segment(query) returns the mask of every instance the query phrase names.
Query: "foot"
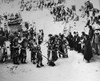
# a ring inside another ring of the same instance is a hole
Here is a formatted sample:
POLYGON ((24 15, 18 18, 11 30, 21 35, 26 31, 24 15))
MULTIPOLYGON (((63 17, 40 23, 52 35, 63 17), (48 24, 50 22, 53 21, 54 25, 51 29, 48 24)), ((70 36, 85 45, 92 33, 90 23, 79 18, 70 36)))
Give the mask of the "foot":
POLYGON ((27 62, 23 62, 23 64, 27 64, 27 62))
POLYGON ((64 55, 63 58, 68 58, 68 55, 64 55))
POLYGON ((43 67, 45 65, 41 64, 39 65, 43 67))
POLYGON ((87 63, 90 63, 90 60, 87 60, 87 63))
POLYGON ((51 61, 47 64, 50 66, 55 66, 55 63, 51 61))
POLYGON ((15 63, 13 63, 19 65, 19 63, 17 62, 15 63))
POLYGON ((30 61, 33 62, 33 60, 30 61))
POLYGON ((33 61, 33 64, 35 64, 37 63, 33 61))
POLYGON ((61 55, 59 55, 59 58, 61 58, 61 55))
POLYGON ((65 56, 64 54, 63 58, 67 58, 66 54, 65 56))
POLYGON ((38 66, 37 64, 37 68, 40 68, 39 64, 38 66))

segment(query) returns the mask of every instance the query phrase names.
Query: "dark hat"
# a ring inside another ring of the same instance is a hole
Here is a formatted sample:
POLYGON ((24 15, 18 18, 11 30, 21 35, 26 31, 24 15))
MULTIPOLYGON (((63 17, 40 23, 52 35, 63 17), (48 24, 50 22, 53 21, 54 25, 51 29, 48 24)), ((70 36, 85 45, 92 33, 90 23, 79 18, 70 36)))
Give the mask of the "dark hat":
POLYGON ((47 35, 50 37, 53 35, 51 34, 47 35))
POLYGON ((58 35, 55 35, 55 37, 58 37, 58 35))

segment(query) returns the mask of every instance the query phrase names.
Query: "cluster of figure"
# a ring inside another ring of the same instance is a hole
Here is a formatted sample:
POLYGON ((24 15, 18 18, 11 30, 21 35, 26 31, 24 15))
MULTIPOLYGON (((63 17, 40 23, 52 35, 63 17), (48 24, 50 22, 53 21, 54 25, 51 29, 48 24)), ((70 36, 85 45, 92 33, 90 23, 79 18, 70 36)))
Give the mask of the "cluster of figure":
POLYGON ((9 58, 7 52, 8 54, 7 50, 9 47, 10 51, 9 49, 10 53, 10 60, 12 60, 14 64, 18 64, 22 63, 24 64, 28 62, 26 62, 27 54, 27 49, 29 49, 31 53, 31 60, 33 64, 37 64, 37 67, 45 66, 42 64, 42 56, 41 47, 40 45, 42 44, 44 35, 42 28, 41 30, 39 30, 38 36, 36 33, 33 29, 32 27, 29 31, 21 31, 12 33, 7 31, 6 32, 2 30, 4 29, 0 28, 0 52, 2 53, 0 53, 2 56, 0 60, 2 63, 7 61, 9 58), (11 44, 7 46, 6 43, 8 42, 11 44))
POLYGON ((31 0, 26 2, 23 0, 21 0, 21 3, 20 8, 22 12, 25 8, 26 11, 30 11, 32 8, 34 4, 37 8, 41 9, 46 8, 52 8, 52 6, 59 4, 60 4, 64 1, 53 2, 55 1, 49 0, 44 0, 46 1, 42 0, 38 0, 40 1, 34 0, 33 1, 31 0))
POLYGON ((55 66, 55 62, 59 57, 62 58, 60 57, 64 58, 68 58, 68 49, 67 51, 68 47, 67 49, 68 45, 68 42, 66 38, 63 34, 55 35, 49 34, 48 37, 49 35, 49 40, 46 42, 48 50, 47 48, 47 52, 48 62, 47 64, 51 66, 55 66))
POLYGON ((93 3, 89 2, 91 1, 86 1, 84 4, 84 6, 81 6, 81 9, 78 9, 83 12, 82 16, 84 19, 85 16, 89 17, 91 12, 92 12, 92 16, 95 16, 97 12, 98 14, 99 12, 100 11, 96 8, 94 8, 93 3))
POLYGON ((47 64, 50 66, 55 66, 55 61, 57 61, 58 57, 68 58, 68 49, 67 51, 68 42, 66 38, 63 34, 55 35, 54 36, 51 34, 47 35, 49 36, 49 40, 46 42, 48 50, 47 51, 47 56, 46 58, 43 54, 42 56, 41 45, 43 42, 44 34, 42 29, 38 31, 40 32, 37 35, 36 33, 33 29, 32 27, 29 31, 22 31, 11 33, 6 31, 5 33, 1 27, 0 34, 0 48, 2 55, 1 59, 0 60, 3 63, 7 61, 8 59, 7 49, 9 48, 10 50, 10 58, 13 62, 15 64, 20 64, 20 63, 24 64, 28 63, 26 62, 27 54, 27 50, 28 48, 31 53, 31 61, 33 64, 37 64, 37 67, 41 67, 44 66, 42 62, 43 58, 43 56, 48 60, 47 64), (10 43, 10 45, 8 46, 6 46, 6 42, 9 41, 10 43))
MULTIPOLYGON (((21 4, 20 7, 21 11, 24 11, 25 8, 26 11, 30 11, 32 8, 32 1, 28 1, 26 2, 23 0, 21 0, 21 4)), ((36 3, 35 1, 34 3, 36 3)))
POLYGON ((54 15, 54 20, 57 21, 64 21, 68 23, 68 22, 72 20, 77 21, 79 20, 79 16, 75 13, 76 9, 76 7, 77 6, 73 5, 70 7, 72 8, 66 7, 62 4, 60 5, 54 5, 51 10, 50 13, 54 15))
POLYGON ((91 46, 89 42, 89 37, 86 33, 85 35, 85 32, 82 32, 82 36, 79 36, 78 32, 74 32, 73 36, 72 33, 69 33, 68 38, 67 36, 68 43, 69 41, 70 50, 74 50, 78 52, 79 53, 83 53, 84 57, 84 59, 86 59, 89 63, 89 60, 93 57, 91 55, 93 54, 90 52, 91 48, 91 46), (88 45, 87 46, 87 44, 88 44, 88 45), (90 46, 90 47, 89 48, 89 46, 90 46), (89 56, 91 57, 88 57, 89 56))
POLYGON ((79 36, 78 32, 74 32, 73 36, 72 33, 69 34, 67 38, 67 39, 69 43, 70 49, 73 50, 78 51, 78 52, 83 54, 84 58, 87 62, 91 62, 90 61, 93 56, 93 54, 100 55, 100 50, 99 52, 100 48, 100 43, 99 45, 100 41, 100 30, 99 29, 95 29, 95 31, 92 26, 89 25, 88 28, 89 26, 89 33, 87 34, 84 32, 83 31, 81 36, 79 36))
POLYGON ((93 5, 94 4, 89 1, 88 1, 83 4, 85 5, 81 7, 80 11, 82 11, 82 13, 81 17, 85 18, 86 16, 88 19, 86 26, 86 27, 90 25, 94 25, 95 23, 100 25, 99 23, 100 23, 99 19, 100 21, 100 10, 94 7, 93 5))
POLYGON ((55 16, 55 20, 58 21, 64 20, 66 18, 64 18, 67 14, 65 10, 63 5, 61 6, 53 7, 52 11, 50 13, 54 15, 55 16))
MULTIPOLYGON (((86 42, 87 48, 84 50, 88 49, 87 52, 89 52, 87 55, 89 54, 91 56, 89 57, 90 56, 86 56, 90 58, 91 57, 93 56, 93 52, 94 53, 98 55, 100 55, 100 50, 99 52, 100 48, 100 43, 99 45, 100 41, 100 31, 99 27, 96 26, 99 25, 100 25, 100 10, 96 8, 94 8, 93 3, 89 2, 91 1, 86 1, 88 2, 85 2, 85 6, 82 6, 82 10, 83 12, 82 17, 84 17, 82 18, 87 17, 87 22, 85 27, 88 27, 89 29, 89 33, 88 40, 90 40, 86 42), (93 51, 90 51, 91 50, 93 51)), ((85 35, 85 40, 87 36, 86 35, 86 34, 83 33, 83 35, 85 35)), ((88 59, 86 57, 84 58, 88 59)))
MULTIPOLYGON (((90 61, 93 56, 93 52, 94 50, 97 55, 100 55, 100 38, 99 29, 95 30, 94 30, 92 25, 95 23, 98 24, 100 23, 100 16, 96 16, 96 13, 99 13, 99 10, 94 8, 92 3, 89 1, 88 0, 85 4, 85 8, 84 6, 81 7, 83 8, 79 10, 84 12, 82 16, 84 16, 83 17, 87 15, 88 19, 87 23, 85 27, 88 27, 89 29, 89 34, 87 34, 84 32, 83 31, 81 36, 79 36, 78 32, 74 32, 73 35, 72 35, 71 31, 67 37, 66 38, 63 34, 55 35, 49 34, 48 36, 49 38, 47 42, 46 41, 47 47, 47 56, 46 58, 43 54, 42 56, 41 45, 43 43, 44 33, 42 29, 38 31, 40 32, 38 33, 32 28, 29 29, 28 23, 25 23, 26 31, 21 30, 17 32, 12 33, 7 30, 2 30, 4 29, 0 28, 0 51, 2 55, 2 56, 0 59, 1 62, 6 62, 7 58, 8 60, 7 50, 9 47, 10 51, 10 58, 13 62, 15 64, 19 64, 21 63, 26 64, 27 53, 27 49, 29 49, 31 53, 31 61, 33 64, 37 64, 37 67, 41 67, 44 66, 42 62, 44 57, 48 60, 47 64, 50 66, 54 66, 56 65, 55 63, 58 59, 59 58, 68 58, 68 47, 70 47, 70 50, 74 50, 80 53, 80 52, 83 53, 84 58, 87 62, 91 62, 90 61), (8 41, 10 42, 10 46, 6 47, 6 42, 8 41), (90 16, 90 12, 92 12, 92 16, 90 16)), ((70 18, 70 20, 74 19, 75 13, 74 14, 75 8, 75 6, 72 6, 72 9, 69 8, 65 9, 65 6, 61 5, 59 6, 57 5, 62 3, 60 3, 56 4, 49 1, 48 3, 43 3, 45 2, 41 1, 40 0, 38 8, 39 6, 39 8, 44 6, 48 8, 53 8, 51 12, 50 13, 54 15, 56 17, 55 19, 56 21, 63 20, 68 21, 70 18)), ((2 19, 2 16, 0 16, 0 24, 2 23, 1 21, 4 17, 5 20, 8 20, 9 19, 11 24, 12 24, 11 21, 20 18, 20 14, 18 13, 16 14, 4 15, 2 19)), ((22 10, 23 12, 25 6, 26 8, 26 10, 30 11, 31 7, 32 9, 32 4, 30 5, 26 5, 31 3, 32 2, 29 2, 25 3, 24 0, 22 0, 21 5, 22 10)), ((9 25, 9 22, 8 23, 9 25)))

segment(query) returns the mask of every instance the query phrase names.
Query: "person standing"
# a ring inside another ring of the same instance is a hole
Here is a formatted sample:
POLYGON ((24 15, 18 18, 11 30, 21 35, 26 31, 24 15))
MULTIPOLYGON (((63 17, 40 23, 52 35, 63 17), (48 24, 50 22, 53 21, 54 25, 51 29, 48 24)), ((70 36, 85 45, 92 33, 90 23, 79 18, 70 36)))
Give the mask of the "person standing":
POLYGON ((42 62, 43 61, 41 48, 40 45, 37 45, 37 68, 43 67, 44 66, 42 62))
POLYGON ((93 57, 91 44, 91 41, 88 35, 86 42, 85 40, 84 52, 84 59, 89 63, 92 57, 93 57))
POLYGON ((15 64, 19 64, 19 46, 18 41, 18 37, 15 37, 13 41, 13 47, 12 45, 13 49, 13 55, 12 56, 14 65, 15 64))
POLYGON ((27 38, 24 38, 22 42, 21 43, 21 48, 20 57, 21 63, 26 63, 26 59, 27 55, 26 53, 26 49, 28 46, 28 42, 27 38))
POLYGON ((100 35, 98 31, 99 30, 95 30, 94 36, 94 40, 96 53, 98 55, 100 55, 100 50, 99 52, 100 48, 100 35))
POLYGON ((36 64, 36 57, 37 51, 36 46, 37 48, 37 43, 35 39, 31 38, 29 41, 29 43, 31 54, 31 62, 33 62, 33 64, 36 64))

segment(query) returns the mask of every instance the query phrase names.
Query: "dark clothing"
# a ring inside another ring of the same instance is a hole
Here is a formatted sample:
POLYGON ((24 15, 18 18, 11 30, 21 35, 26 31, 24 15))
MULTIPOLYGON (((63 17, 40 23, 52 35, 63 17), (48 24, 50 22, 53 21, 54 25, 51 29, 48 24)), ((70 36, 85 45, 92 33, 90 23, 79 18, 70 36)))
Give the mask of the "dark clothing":
POLYGON ((13 55, 12 56, 14 65, 15 64, 19 64, 19 47, 17 46, 13 46, 13 55))
POLYGON ((87 40, 85 44, 84 53, 84 59, 88 61, 90 61, 91 57, 92 59, 93 54, 92 53, 92 49, 90 40, 87 40))
POLYGON ((19 47, 17 46, 13 46, 13 51, 14 49, 13 54, 13 58, 19 56, 19 47))
POLYGON ((81 46, 80 41, 80 37, 78 35, 76 43, 76 50, 79 52, 81 52, 81 46))
POLYGON ((15 64, 19 64, 19 49, 18 38, 16 36, 13 40, 13 46, 12 44, 13 51, 12 56, 14 65, 15 64))
POLYGON ((32 50, 31 53, 31 61, 35 61, 36 59, 36 52, 32 50))
POLYGON ((52 61, 57 61, 58 57, 57 55, 57 51, 52 51, 52 61))
POLYGON ((5 40, 6 40, 5 37, 0 36, 0 45, 2 48, 5 40))
POLYGON ((24 38, 21 44, 22 47, 21 48, 20 59, 22 63, 26 63, 26 55, 27 57, 26 53, 26 49, 28 45, 28 40, 25 38, 24 38))
POLYGON ((52 56, 52 61, 57 61, 58 58, 57 53, 57 49, 58 45, 56 44, 53 45, 52 56))
POLYGON ((39 36, 38 39, 38 44, 40 45, 43 41, 43 37, 41 36, 39 36))
POLYGON ((89 29, 89 39, 92 40, 94 33, 94 31, 92 27, 89 29))
POLYGON ((29 43, 31 54, 31 62, 34 62, 36 59, 37 47, 37 45, 36 40, 35 42, 32 38, 31 40, 30 38, 29 43))
POLYGON ((26 49, 25 48, 21 48, 20 58, 21 62, 21 63, 25 63, 26 61, 26 49))
POLYGON ((73 48, 73 37, 70 33, 70 36, 69 34, 67 38, 70 48, 73 48))

